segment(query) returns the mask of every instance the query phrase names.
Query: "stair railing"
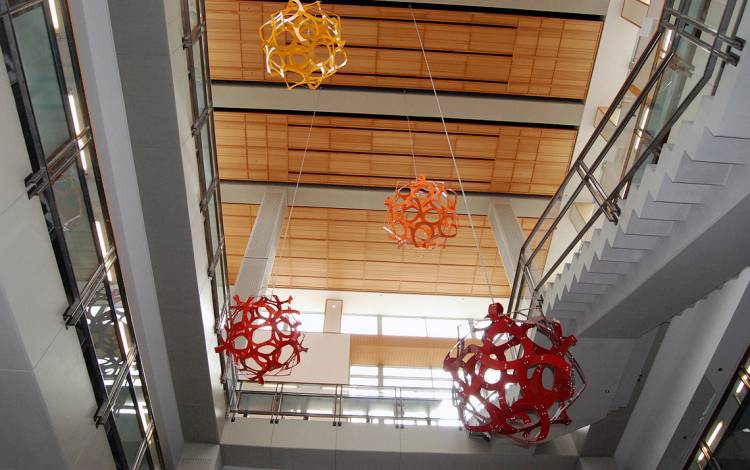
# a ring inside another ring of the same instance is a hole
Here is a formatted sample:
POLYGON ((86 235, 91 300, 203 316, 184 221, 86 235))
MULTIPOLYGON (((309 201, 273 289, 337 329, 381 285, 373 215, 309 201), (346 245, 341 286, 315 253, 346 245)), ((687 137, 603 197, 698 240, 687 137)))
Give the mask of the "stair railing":
POLYGON ((609 223, 617 224, 621 213, 620 204, 646 162, 655 160, 674 125, 713 77, 720 61, 721 65, 715 78, 713 94, 726 64, 736 65, 740 58, 735 52, 743 49, 745 41, 737 37, 737 27, 744 14, 746 1, 728 0, 722 8, 718 27, 710 27, 705 20, 710 8, 717 6, 709 0, 666 0, 657 28, 593 132, 525 241, 519 254, 509 306, 509 312, 517 312, 528 306, 541 306, 543 301, 540 290, 603 215, 609 223), (540 255, 550 243, 553 234, 575 203, 587 197, 594 203, 594 211, 570 242, 554 260, 542 260, 540 255), (650 109, 657 104, 662 106, 684 89, 675 90, 675 74, 687 74, 700 65, 695 58, 696 49, 708 54, 702 76, 676 104, 668 103, 666 115, 660 121, 648 119, 650 109), (614 147, 621 135, 631 138, 626 155, 633 155, 630 165, 627 158, 618 181, 609 192, 594 173, 603 171, 602 163, 613 153, 621 150, 614 147), (647 71, 648 64, 653 67, 645 84, 640 87, 641 71, 647 71), (601 137, 606 142, 597 155, 593 150, 601 137), (611 120, 618 109, 620 113, 617 124, 613 132, 611 120), (536 270, 535 262, 549 265, 536 270), (631 121, 637 114, 639 125, 634 125, 631 121), (581 180, 577 185, 571 185, 575 176, 581 180), (553 219, 553 211, 559 204, 559 209, 553 219), (585 162, 593 155, 597 156, 589 163, 585 162), (656 123, 657 130, 647 127, 656 123), (605 138, 603 132, 609 127, 605 138))

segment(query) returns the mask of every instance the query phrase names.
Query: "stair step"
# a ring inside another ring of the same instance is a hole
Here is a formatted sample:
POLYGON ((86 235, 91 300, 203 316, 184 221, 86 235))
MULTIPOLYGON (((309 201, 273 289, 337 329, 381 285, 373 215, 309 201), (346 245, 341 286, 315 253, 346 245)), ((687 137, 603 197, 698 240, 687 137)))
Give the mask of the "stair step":
POLYGON ((660 159, 660 164, 664 164, 665 171, 672 181, 682 183, 717 185, 723 185, 728 177, 733 165, 728 163, 722 163, 693 160, 687 152, 678 150, 663 162, 660 159))
POLYGON ((610 246, 608 241, 599 257, 602 261, 617 261, 629 263, 637 263, 643 256, 645 250, 616 248, 610 246))
POLYGON ((655 201, 650 193, 644 190, 641 194, 645 194, 645 200, 640 207, 634 211, 640 218, 678 221, 682 221, 686 219, 692 206, 691 204, 671 202, 667 202, 655 201))
POLYGON ((621 220, 621 225, 625 233, 632 235, 641 235, 666 236, 670 234, 674 224, 674 222, 669 220, 663 220, 644 218, 640 218, 631 211, 621 220))
POLYGON ((606 284, 598 284, 592 283, 580 282, 576 280, 575 282, 571 284, 569 288, 569 292, 575 293, 579 293, 600 295, 605 294, 608 290, 610 286, 606 284))
POLYGON ((613 261, 606 261, 594 259, 588 266, 588 271, 594 273, 621 274, 619 275, 627 274, 632 268, 632 263, 613 261))
POLYGON ((699 132, 694 133, 684 142, 678 146, 683 148, 693 160, 698 161, 731 164, 746 164, 750 159, 750 150, 747 139, 727 137, 721 137, 713 135, 707 127, 703 127, 699 132))
POLYGON ((646 235, 628 234, 624 233, 620 227, 617 227, 615 235, 611 242, 611 246, 615 248, 629 249, 652 250, 660 240, 660 237, 646 235))
POLYGON ((561 311, 570 312, 583 312, 589 309, 589 304, 583 303, 571 302, 566 301, 562 302, 557 302, 554 306, 555 312, 563 312, 561 311))
POLYGON ((664 173, 660 182, 652 193, 654 200, 661 202, 673 202, 697 204, 701 203, 707 195, 714 187, 710 185, 682 183, 674 182, 664 173))
POLYGON ((599 284, 610 285, 614 285, 621 281, 623 275, 611 273, 602 273, 590 272, 582 271, 576 275, 577 280, 582 283, 599 284))

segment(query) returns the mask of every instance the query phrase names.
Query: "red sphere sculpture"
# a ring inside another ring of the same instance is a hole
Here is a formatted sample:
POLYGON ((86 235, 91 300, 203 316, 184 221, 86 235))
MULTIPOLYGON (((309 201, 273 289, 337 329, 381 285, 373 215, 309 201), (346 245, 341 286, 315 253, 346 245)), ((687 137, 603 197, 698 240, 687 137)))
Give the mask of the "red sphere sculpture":
POLYGON ((445 246, 447 238, 456 237, 459 226, 456 213, 457 197, 455 191, 446 188, 444 183, 428 181, 424 175, 419 175, 416 181, 397 188, 394 194, 385 200, 385 205, 387 209, 384 228, 389 234, 390 238, 396 241, 399 247, 406 245, 411 245, 417 248, 428 249, 445 246))
POLYGON ((539 443, 547 438, 551 424, 570 424, 566 410, 578 397, 585 386, 585 379, 579 366, 568 350, 577 340, 572 336, 563 337, 560 323, 542 317, 518 323, 503 313, 501 304, 491 304, 486 321, 490 322, 484 330, 481 340, 462 339, 444 360, 444 369, 453 376, 453 399, 464 427, 471 432, 494 433, 503 434, 524 445, 539 443))
POLYGON ((305 336, 296 329, 301 323, 292 316, 300 313, 290 308, 291 297, 281 302, 278 296, 266 297, 250 297, 244 301, 235 295, 224 330, 225 334, 219 341, 219 345, 215 348, 216 352, 225 352, 231 356, 240 373, 248 380, 262 384, 266 375, 279 375, 297 365, 300 361, 302 352, 308 351, 301 345, 305 336))

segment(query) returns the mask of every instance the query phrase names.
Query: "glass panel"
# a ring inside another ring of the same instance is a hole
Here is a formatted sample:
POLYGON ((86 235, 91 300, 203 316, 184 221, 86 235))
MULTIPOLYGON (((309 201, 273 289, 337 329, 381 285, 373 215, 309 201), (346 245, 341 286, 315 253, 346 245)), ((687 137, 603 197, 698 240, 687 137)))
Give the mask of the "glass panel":
POLYGON ((209 259, 212 260, 219 246, 219 237, 218 214, 216 203, 216 198, 214 194, 208 204, 208 214, 207 214, 209 226, 209 235, 211 239, 210 243, 211 251, 209 254, 209 259))
POLYGON ((144 438, 139 423, 139 418, 135 407, 129 379, 126 379, 116 399, 115 405, 112 413, 127 461, 129 468, 133 468, 141 443, 144 438))
MULTIPOLYGON (((118 280, 113 274, 111 280, 109 280, 112 297, 115 313, 117 320, 117 325, 124 351, 127 355, 134 343, 130 329, 128 326, 128 317, 125 313, 125 306, 121 294, 118 280)), ((115 273, 115 266, 113 266, 108 274, 108 278, 111 273, 115 273)))
POLYGON ((379 386, 377 377, 350 377, 350 385, 354 385, 379 386))
POLYGON ((426 331, 425 320, 422 318, 394 317, 383 316, 382 319, 382 335, 405 336, 417 336, 421 337, 426 336, 426 331))
POLYGON ((211 184, 214 177, 212 159, 211 135, 209 127, 210 118, 208 119, 201 129, 200 137, 201 143, 201 154, 200 158, 202 162, 205 190, 207 190, 211 184))
POLYGON ((148 452, 151 462, 150 467, 145 467, 154 470, 162 470, 158 440, 158 439, 154 432, 151 436, 148 442, 148 452))
POLYGON ((214 279, 216 292, 216 296, 218 303, 218 312, 220 313, 223 309, 227 299, 227 295, 225 278, 224 267, 224 261, 223 256, 220 255, 220 259, 216 266, 214 275, 214 279))
POLYGON ((152 421, 152 417, 149 411, 149 405, 145 393, 142 378, 142 374, 136 362, 130 367, 130 378, 133 384, 133 389, 135 394, 137 406, 138 415, 141 421, 143 429, 148 429, 152 421))
POLYGON ((298 316, 301 323, 299 329, 300 331, 311 332, 323 332, 324 322, 324 314, 312 313, 302 313, 298 316))
POLYGON ((273 399, 274 395, 271 393, 264 394, 248 393, 242 393, 239 398, 238 409, 242 411, 255 412, 271 412, 273 405, 273 399))
POLYGON ((66 243, 71 260, 74 273, 79 289, 84 286, 94 273, 99 265, 99 260, 96 253, 92 231, 85 204, 83 191, 78 176, 77 168, 74 163, 65 171, 53 185, 53 191, 66 243))
POLYGON ((111 245, 109 237, 108 228, 104 216, 101 202, 97 188, 98 187, 95 175, 91 153, 93 149, 89 144, 80 154, 86 185, 95 221, 95 228, 97 235, 98 245, 103 259, 111 245))
POLYGON ((111 395, 111 388, 116 377, 124 362, 123 356, 119 345, 117 332, 105 286, 101 284, 89 305, 84 309, 84 313, 97 359, 99 369, 108 395, 111 395))
POLYGON ((197 108, 196 117, 202 113, 206 106, 206 87, 204 82, 201 41, 191 45, 191 51, 193 59, 193 74, 196 97, 198 109, 197 108))
POLYGON ((457 338, 465 336, 469 331, 467 320, 455 319, 426 319, 427 336, 438 338, 457 338))
POLYGON ((378 366, 359 366, 355 365, 350 367, 350 375, 357 375, 378 376, 378 366))
POLYGON ((341 330, 342 333, 355 334, 363 334, 378 335, 378 324, 377 317, 373 316, 355 315, 342 315, 341 330))
POLYGON ((14 18, 13 23, 20 56, 35 118, 45 156, 48 157, 71 137, 66 118, 66 113, 63 98, 60 87, 50 40, 45 19, 43 4, 24 12, 14 18))
POLYGON ((424 378, 431 378, 431 370, 428 368, 420 368, 398 367, 383 367, 383 377, 401 377, 424 378))
POLYGON ((383 386, 408 387, 432 388, 432 380, 428 379, 416 379, 394 378, 383 378, 383 386))
POLYGON ((198 23, 198 13, 197 4, 196 0, 188 0, 188 11, 190 23, 190 27, 191 31, 194 30, 198 23))

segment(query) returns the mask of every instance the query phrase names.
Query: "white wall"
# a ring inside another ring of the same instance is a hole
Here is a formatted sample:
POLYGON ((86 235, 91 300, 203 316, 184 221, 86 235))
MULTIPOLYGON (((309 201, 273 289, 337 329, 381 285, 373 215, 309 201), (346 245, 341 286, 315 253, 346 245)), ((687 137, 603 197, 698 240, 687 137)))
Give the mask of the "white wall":
POLYGON ((0 67, 0 140, 4 149, 0 161, 0 298, 0 468, 46 470, 115 468, 104 430, 95 428, 92 417, 97 408, 75 329, 64 329, 62 316, 67 302, 38 197, 29 200, 22 181, 32 172, 5 67, 0 67))

